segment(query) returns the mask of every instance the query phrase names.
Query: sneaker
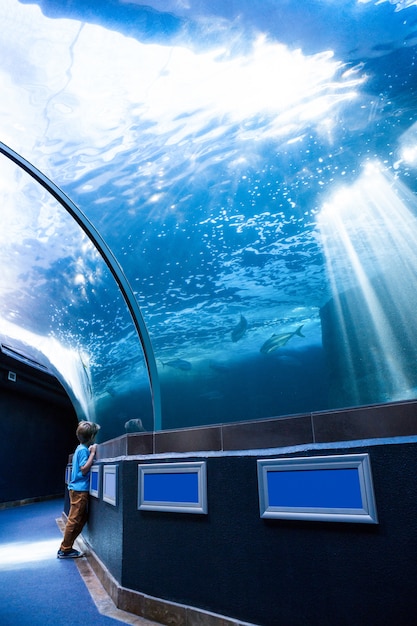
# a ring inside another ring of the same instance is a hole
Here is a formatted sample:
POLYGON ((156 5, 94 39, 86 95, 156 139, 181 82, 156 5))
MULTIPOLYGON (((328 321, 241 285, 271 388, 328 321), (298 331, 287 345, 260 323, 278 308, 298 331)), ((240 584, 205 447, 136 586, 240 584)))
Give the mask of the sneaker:
POLYGON ((57 558, 63 559, 68 558, 78 558, 83 556, 80 552, 74 549, 67 550, 65 551, 60 549, 57 553, 57 558))

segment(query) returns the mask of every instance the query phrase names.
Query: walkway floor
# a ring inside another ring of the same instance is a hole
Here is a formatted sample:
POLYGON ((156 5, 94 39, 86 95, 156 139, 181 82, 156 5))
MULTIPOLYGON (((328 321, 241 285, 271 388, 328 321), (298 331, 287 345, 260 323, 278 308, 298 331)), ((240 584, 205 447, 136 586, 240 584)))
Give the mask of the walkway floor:
POLYGON ((5 626, 83 626, 87 625, 102 626, 115 626, 125 623, 140 626, 157 626, 155 623, 117 609, 84 558, 72 560, 62 560, 55 558, 62 536, 57 523, 63 511, 63 500, 50 500, 18 507, 0 510, 0 625, 5 626))

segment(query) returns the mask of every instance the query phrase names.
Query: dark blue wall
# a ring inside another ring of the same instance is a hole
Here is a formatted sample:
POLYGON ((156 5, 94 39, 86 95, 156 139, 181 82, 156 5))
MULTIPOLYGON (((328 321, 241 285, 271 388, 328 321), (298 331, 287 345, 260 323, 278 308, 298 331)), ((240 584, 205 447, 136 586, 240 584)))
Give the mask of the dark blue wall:
MULTIPOLYGON (((108 504, 91 497, 88 526, 83 533, 94 546, 94 550, 99 557, 106 565, 116 580, 120 582, 123 577, 123 569, 124 540, 128 532, 124 525, 124 495, 126 492, 126 481, 130 480, 128 474, 128 465, 123 463, 119 465, 118 475, 119 495, 117 508, 108 504), (96 541, 99 547, 96 551, 96 541)), ((133 535, 130 538, 128 550, 136 551, 136 543, 141 539, 133 535)))
POLYGON ((75 412, 67 396, 57 382, 37 380, 37 373, 19 370, 14 365, 12 370, 17 372, 16 382, 8 382, 5 370, 0 370, 0 504, 55 495, 61 497, 64 489, 65 466, 68 460, 68 455, 76 445, 75 431, 78 423, 75 412))
POLYGON ((156 597, 196 607, 265 626, 311 626, 406 625, 414 623, 410 616, 417 613, 417 595, 415 591, 417 576, 417 489, 415 477, 416 444, 406 443, 334 450, 309 451, 307 455, 370 453, 379 523, 375 525, 334 522, 313 522, 270 520, 261 519, 259 513, 256 456, 211 456, 207 458, 208 514, 202 515, 141 511, 137 511, 137 459, 119 461, 120 500, 117 508, 93 498, 88 538, 98 555, 122 585, 156 597))

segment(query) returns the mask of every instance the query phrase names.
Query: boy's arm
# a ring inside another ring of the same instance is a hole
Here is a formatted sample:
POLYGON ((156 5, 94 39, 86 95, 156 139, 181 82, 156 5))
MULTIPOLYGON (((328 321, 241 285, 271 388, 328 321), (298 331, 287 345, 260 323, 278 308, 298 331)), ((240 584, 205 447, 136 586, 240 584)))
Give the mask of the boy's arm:
POLYGON ((93 463, 96 452, 97 444, 92 444, 89 448, 90 453, 88 458, 86 462, 83 466, 80 467, 81 473, 82 473, 84 477, 89 471, 93 463))

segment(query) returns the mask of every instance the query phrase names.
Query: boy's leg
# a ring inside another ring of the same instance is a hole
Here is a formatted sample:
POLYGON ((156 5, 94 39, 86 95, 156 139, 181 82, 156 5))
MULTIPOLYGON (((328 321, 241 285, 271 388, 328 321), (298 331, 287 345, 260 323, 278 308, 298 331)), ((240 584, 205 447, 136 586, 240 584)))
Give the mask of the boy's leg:
POLYGON ((87 520, 88 506, 89 492, 84 492, 70 491, 70 501, 71 505, 67 521, 65 528, 63 540, 60 547, 60 550, 65 551, 71 550, 75 540, 81 532, 87 520))

